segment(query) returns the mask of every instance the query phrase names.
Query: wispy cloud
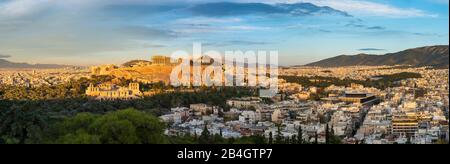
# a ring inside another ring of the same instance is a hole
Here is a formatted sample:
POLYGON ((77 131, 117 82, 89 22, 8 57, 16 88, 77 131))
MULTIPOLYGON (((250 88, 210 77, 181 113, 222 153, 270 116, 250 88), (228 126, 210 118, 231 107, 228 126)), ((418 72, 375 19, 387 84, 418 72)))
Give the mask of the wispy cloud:
POLYGON ((286 3, 269 4, 265 3, 246 3, 224 2, 217 2, 213 3, 208 3, 195 5, 187 10, 191 12, 195 15, 211 17, 224 17, 231 16, 254 15, 286 15, 299 16, 322 15, 330 15, 351 16, 343 11, 336 10, 332 8, 328 7, 322 7, 309 3, 286 4, 286 3))
MULTIPOLYGON (((327 6, 340 10, 347 12, 353 15, 360 16, 370 16, 389 17, 393 18, 424 17, 437 17, 438 15, 427 12, 419 9, 413 8, 405 8, 397 7, 392 5, 380 3, 375 2, 366 0, 265 0, 271 2, 288 2, 292 3, 301 2, 306 2, 313 3, 318 5, 327 6)), ((447 1, 445 0, 434 0, 437 1, 447 1)))
POLYGON ((224 26, 216 25, 204 24, 200 25, 196 24, 193 27, 192 24, 188 24, 184 26, 179 26, 173 27, 173 31, 181 35, 201 34, 210 33, 218 33, 237 32, 260 31, 265 30, 269 30, 272 28, 270 27, 259 26, 245 25, 238 25, 224 26))
POLYGON ((319 25, 309 24, 311 25, 305 24, 293 24, 295 25, 290 25, 285 28, 289 29, 293 29, 306 30, 317 32, 326 33, 331 33, 334 31, 326 28, 328 27, 322 27, 319 25))
POLYGON ((160 48, 169 47, 167 45, 157 44, 150 44, 149 43, 141 45, 145 48, 160 48))
POLYGON ((18 17, 30 15, 43 10, 46 9, 53 0, 13 0, 15 1, 10 1, 2 3, 0 3, 0 17, 7 17, 9 18, 14 17, 18 17))
POLYGON ((245 41, 239 40, 235 40, 233 41, 229 41, 229 43, 230 43, 234 45, 234 44, 241 45, 265 45, 270 44, 269 42, 253 41, 245 41))
POLYGON ((219 47, 236 46, 253 46, 273 44, 271 42, 255 41, 236 40, 231 40, 233 41, 216 42, 208 42, 203 44, 203 45, 208 46, 219 47))
MULTIPOLYGON (((286 5, 279 7, 275 6, 275 3, 291 3, 306 2, 316 4, 322 6, 328 6, 336 9, 334 13, 346 14, 337 10, 348 12, 353 15, 377 16, 401 18, 408 17, 437 17, 438 15, 414 8, 404 8, 382 3, 365 0, 221 0, 225 2, 241 2, 239 3, 213 3, 207 0, 190 0, 189 3, 197 3, 189 10, 195 14, 206 16, 222 16, 240 14, 250 14, 254 13, 273 14, 311 15, 309 14, 320 13, 326 10, 333 11, 328 8, 297 8, 300 6, 292 6, 286 5), (272 3, 272 5, 260 3, 258 4, 241 4, 244 2, 259 2, 272 3)), ((0 4, 0 17, 5 16, 12 17, 32 15, 52 8, 64 7, 68 9, 73 8, 91 6, 102 6, 115 5, 121 7, 120 5, 134 5, 138 6, 143 4, 148 6, 153 5, 172 4, 184 2, 181 0, 152 1, 138 0, 66 0, 62 1, 58 0, 15 0, 0 4)), ((448 0, 426 0, 430 2, 448 5, 448 0)), ((142 8, 139 11, 151 12, 159 8, 154 8, 150 10, 142 8)))
POLYGON ((387 27, 379 26, 369 26, 362 23, 364 22, 360 21, 358 22, 350 22, 345 25, 346 27, 350 27, 359 28, 370 30, 385 30, 386 28, 387 27))
POLYGON ((358 51, 386 51, 386 49, 372 48, 360 48, 362 49, 358 49, 358 51))
POLYGON ((155 28, 143 26, 128 26, 126 27, 120 28, 119 32, 121 32, 125 34, 126 35, 128 35, 133 38, 140 39, 149 39, 151 38, 156 39, 154 38, 161 39, 174 38, 178 36, 178 35, 176 32, 169 30, 155 28))
POLYGON ((216 18, 201 16, 195 16, 193 17, 183 18, 177 19, 171 22, 169 28, 171 28, 178 33, 187 35, 201 33, 224 32, 240 31, 259 30, 267 29, 267 27, 261 27, 255 26, 243 25, 244 20, 240 18, 231 17, 225 18, 216 18))
POLYGON ((319 29, 320 32, 327 33, 331 33, 333 31, 324 29, 319 29))
POLYGON ((211 24, 228 23, 236 23, 244 21, 240 18, 219 18, 201 17, 191 17, 189 18, 184 18, 178 19, 174 21, 174 24, 211 24))
MULTIPOLYGON (((121 13, 124 14, 128 14, 132 13, 139 14, 159 12, 169 10, 178 5, 172 5, 168 8, 166 8, 162 5, 167 4, 172 4, 175 2, 181 2, 181 0, 166 0, 162 1, 158 0, 94 0, 7 0, 4 2, 0 1, 0 18, 16 18, 32 16, 51 11, 56 11, 56 10, 65 12, 81 10, 85 11, 90 9, 91 10, 105 9, 108 10, 128 10, 127 13, 121 13)), ((196 1, 201 1, 199 0, 193 0, 196 1)))
POLYGON ((448 33, 446 34, 430 33, 422 33, 418 32, 410 33, 408 31, 408 34, 411 34, 416 36, 425 37, 448 37, 449 34, 448 33))
POLYGON ((367 29, 372 30, 383 30, 387 28, 380 26, 370 26, 372 27, 367 27, 367 29))
POLYGON ((356 23, 351 23, 353 22, 347 24, 344 26, 349 27, 364 28, 368 27, 367 26, 362 24, 356 23))

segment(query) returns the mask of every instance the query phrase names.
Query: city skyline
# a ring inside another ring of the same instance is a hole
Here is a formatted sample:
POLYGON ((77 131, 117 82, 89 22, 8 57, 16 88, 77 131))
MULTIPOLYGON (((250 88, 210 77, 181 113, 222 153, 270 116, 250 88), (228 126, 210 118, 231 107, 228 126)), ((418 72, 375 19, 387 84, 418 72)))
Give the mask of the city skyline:
POLYGON ((449 35, 448 1, 434 0, 391 1, 347 0, 340 1, 326 0, 267 0, 263 1, 241 0, 223 0, 219 3, 207 0, 195 0, 183 3, 177 0, 163 1, 151 1, 139 0, 125 1, 117 0, 111 1, 97 0, 91 1, 19 0, 0 0, 0 58, 19 62, 42 63, 55 63, 75 65, 92 65, 110 63, 120 63, 135 59, 147 59, 152 55, 168 55, 177 50, 190 50, 193 42, 204 42, 204 48, 221 51, 232 50, 278 50, 280 54, 280 65, 300 65, 343 54, 351 55, 360 53, 375 54, 383 54, 418 47, 436 45, 448 45, 449 35), (296 5, 307 2, 315 5, 296 5))

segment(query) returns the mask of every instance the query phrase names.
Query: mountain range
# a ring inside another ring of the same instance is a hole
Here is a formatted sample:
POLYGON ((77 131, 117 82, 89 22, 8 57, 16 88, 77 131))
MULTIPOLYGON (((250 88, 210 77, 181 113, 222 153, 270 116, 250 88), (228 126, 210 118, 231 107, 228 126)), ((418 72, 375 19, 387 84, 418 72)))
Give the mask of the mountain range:
POLYGON ((430 66, 442 68, 449 68, 449 45, 440 45, 438 46, 431 46, 409 49, 402 51, 394 53, 390 53, 382 55, 365 54, 351 55, 342 55, 312 63, 305 65, 306 66, 331 67, 350 66, 364 65, 365 66, 396 65, 423 66, 430 66))
MULTIPOLYGON (((394 53, 390 53, 382 55, 365 54, 351 55, 342 55, 326 59, 316 62, 304 65, 306 66, 329 67, 354 66, 371 66, 394 65, 424 66, 431 66, 441 68, 449 68, 449 45, 440 45, 438 46, 431 46, 409 49, 402 51, 394 53)), ((0 58, 0 68, 23 68, 46 69, 58 68, 73 67, 68 65, 48 64, 35 64, 21 63, 11 62, 7 60, 0 58)), ((135 63, 140 62, 140 60, 136 60, 125 64, 126 65, 131 65, 135 63)))
POLYGON ((42 69, 50 69, 59 68, 72 67, 70 66, 65 65, 49 64, 37 64, 19 63, 11 62, 7 60, 4 59, 0 59, 0 68, 25 68, 42 69))

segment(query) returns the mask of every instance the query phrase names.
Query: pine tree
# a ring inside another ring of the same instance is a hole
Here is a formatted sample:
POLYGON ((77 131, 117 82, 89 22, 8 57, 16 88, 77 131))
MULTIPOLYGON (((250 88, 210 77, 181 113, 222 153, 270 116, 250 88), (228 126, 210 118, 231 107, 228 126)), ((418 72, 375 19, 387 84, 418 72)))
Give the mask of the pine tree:
POLYGON ((318 144, 318 134, 319 133, 315 132, 315 137, 314 144, 318 144))
POLYGON ((202 144, 210 144, 211 138, 211 136, 206 124, 205 125, 203 131, 200 136, 199 139, 199 143, 202 144))
POLYGON ((299 126, 298 131, 297 140, 297 144, 303 144, 303 136, 302 138, 303 135, 302 128, 303 127, 299 126))
POLYGON ((329 144, 330 143, 330 139, 329 128, 328 124, 326 125, 325 134, 325 144, 329 144))
POLYGON ((278 126, 277 133, 275 140, 275 143, 278 144, 282 144, 283 140, 283 136, 281 132, 281 128, 282 127, 278 126))
POLYGON ((271 131, 269 134, 269 144, 273 144, 273 134, 271 131))
POLYGON ((331 126, 330 134, 333 136, 335 135, 334 126, 335 125, 331 126))

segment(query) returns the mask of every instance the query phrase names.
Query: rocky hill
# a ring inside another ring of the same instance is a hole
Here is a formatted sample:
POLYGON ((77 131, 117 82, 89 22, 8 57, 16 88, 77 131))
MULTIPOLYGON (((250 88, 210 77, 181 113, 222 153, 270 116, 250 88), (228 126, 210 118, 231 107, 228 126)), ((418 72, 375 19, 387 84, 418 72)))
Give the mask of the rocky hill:
POLYGON ((361 54, 355 55, 343 55, 331 58, 308 64, 305 66, 333 67, 346 66, 364 65, 368 66, 391 65, 402 65, 421 66, 425 66, 444 67, 448 68, 449 64, 449 45, 443 45, 441 46, 432 46, 410 49, 399 52, 382 55, 361 54))

